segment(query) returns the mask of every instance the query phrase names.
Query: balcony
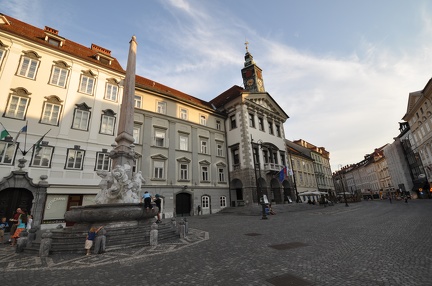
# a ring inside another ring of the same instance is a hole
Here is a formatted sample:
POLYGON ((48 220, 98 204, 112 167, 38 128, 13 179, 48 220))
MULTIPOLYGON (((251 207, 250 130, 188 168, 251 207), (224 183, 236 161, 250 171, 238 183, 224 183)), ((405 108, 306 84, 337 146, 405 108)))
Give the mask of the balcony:
POLYGON ((281 171, 284 167, 285 166, 273 163, 264 163, 264 171, 269 172, 277 172, 281 171))

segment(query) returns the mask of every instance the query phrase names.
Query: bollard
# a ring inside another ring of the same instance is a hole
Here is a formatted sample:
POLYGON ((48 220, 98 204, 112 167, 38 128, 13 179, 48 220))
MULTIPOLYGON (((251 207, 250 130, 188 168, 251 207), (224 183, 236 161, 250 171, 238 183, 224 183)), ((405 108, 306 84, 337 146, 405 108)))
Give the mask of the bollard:
POLYGON ((47 232, 43 233, 40 245, 39 254, 40 257, 48 257, 51 249, 52 239, 52 234, 49 229, 47 232))
POLYGON ((17 240, 17 245, 15 251, 16 253, 20 253, 23 252, 25 247, 26 247, 28 239, 28 232, 25 230, 19 234, 19 238, 17 240))
POLYGON ((185 238, 186 234, 185 233, 185 224, 184 220, 183 220, 179 222, 179 227, 178 227, 180 238, 185 238))
POLYGON ((154 222, 151 226, 150 237, 150 246, 154 246, 158 245, 158 225, 155 223, 154 222))
POLYGON ((176 229, 176 220, 173 216, 173 218, 171 218, 171 227, 172 229, 176 229))
POLYGON ((185 236, 189 235, 188 234, 188 223, 187 218, 183 218, 183 220, 185 224, 185 236))
POLYGON ((35 227, 34 227, 29 230, 28 231, 28 236, 27 245, 26 247, 28 248, 32 246, 32 244, 36 239, 36 232, 37 232, 39 227, 37 226, 35 227))

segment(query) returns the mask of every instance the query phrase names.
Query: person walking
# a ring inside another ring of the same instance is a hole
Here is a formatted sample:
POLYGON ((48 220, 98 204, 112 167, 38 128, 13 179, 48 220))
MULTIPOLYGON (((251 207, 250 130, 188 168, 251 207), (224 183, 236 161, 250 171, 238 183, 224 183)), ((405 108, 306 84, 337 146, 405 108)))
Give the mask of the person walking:
POLYGON ((155 196, 154 202, 156 206, 158 209, 157 215, 157 219, 156 223, 160 223, 162 222, 161 219, 161 201, 160 196, 161 195, 157 194, 155 196))

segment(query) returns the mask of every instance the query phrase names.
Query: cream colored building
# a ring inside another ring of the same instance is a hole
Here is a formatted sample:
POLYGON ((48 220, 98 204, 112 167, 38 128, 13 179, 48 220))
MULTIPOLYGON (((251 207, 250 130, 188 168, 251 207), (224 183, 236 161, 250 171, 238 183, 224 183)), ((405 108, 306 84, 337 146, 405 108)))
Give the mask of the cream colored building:
MULTIPOLYGON (((40 29, 8 16, 0 15, 0 99, 1 122, 10 135, 0 140, 0 215, 10 217, 17 207, 27 208, 34 216, 34 224, 48 229, 64 223, 64 212, 73 206, 93 204, 93 199, 100 189, 98 185, 102 179, 95 172, 111 170, 111 160, 108 156, 117 133, 117 120, 120 110, 125 72, 109 50, 93 44, 89 47, 83 46, 61 36, 60 32, 50 27, 40 29), (28 132, 20 134, 15 145, 13 140, 25 125, 28 132)), ((215 213, 230 204, 227 156, 227 141, 225 137, 225 115, 215 110, 211 104, 137 75, 134 122, 135 151, 142 155, 134 169, 141 172, 146 181, 141 191, 149 190, 154 196, 157 192, 163 197, 163 217, 197 214, 199 205, 202 213, 215 213)))

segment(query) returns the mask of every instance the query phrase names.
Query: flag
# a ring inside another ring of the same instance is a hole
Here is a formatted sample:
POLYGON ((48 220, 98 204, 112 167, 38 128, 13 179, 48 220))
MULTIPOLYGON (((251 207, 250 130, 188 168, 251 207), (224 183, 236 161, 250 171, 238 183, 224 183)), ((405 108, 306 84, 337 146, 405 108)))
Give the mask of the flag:
POLYGON ((10 135, 9 133, 1 123, 0 124, 1 124, 0 129, 0 140, 6 139, 5 138, 9 135, 10 135))
POLYGON ((44 135, 34 144, 36 153, 38 153, 40 151, 41 147, 42 140, 43 140, 46 134, 44 135))
POLYGON ((20 135, 20 134, 25 133, 27 133, 27 123, 17 134, 14 140, 13 141, 15 145, 17 142, 17 140, 20 135))
POLYGON ((279 181, 282 182, 285 178, 286 173, 287 169, 287 167, 284 167, 279 173, 279 181))

